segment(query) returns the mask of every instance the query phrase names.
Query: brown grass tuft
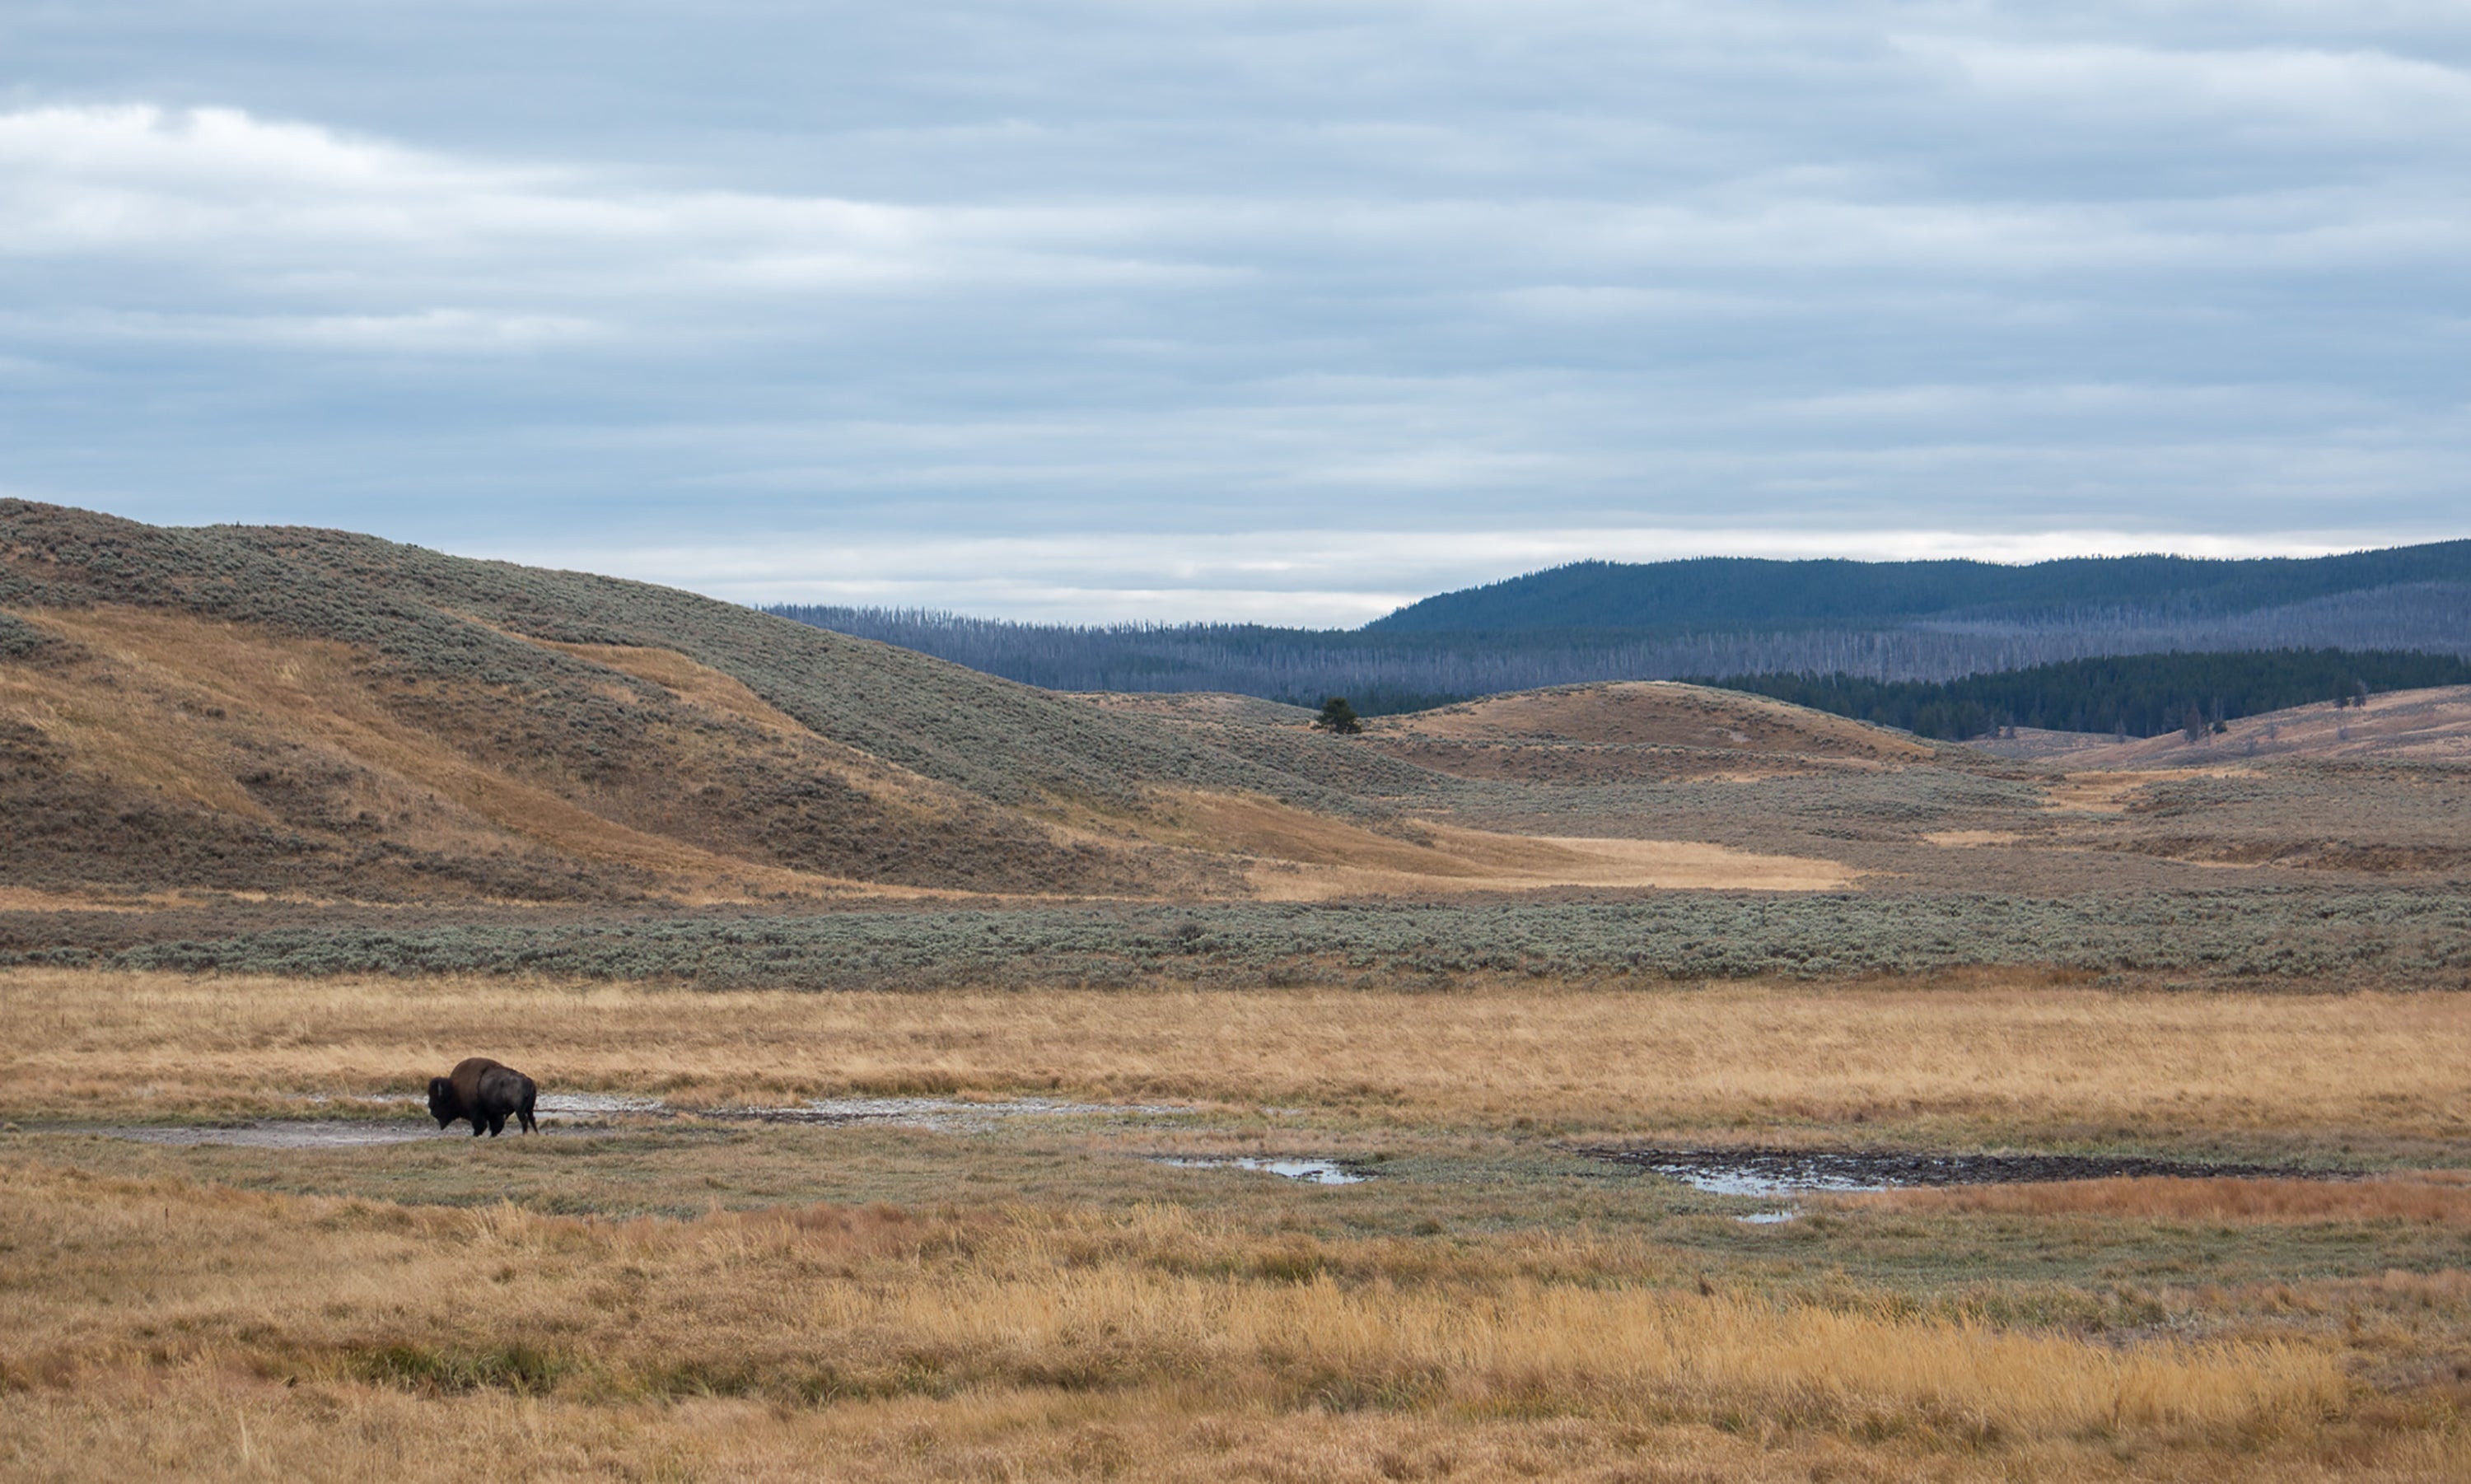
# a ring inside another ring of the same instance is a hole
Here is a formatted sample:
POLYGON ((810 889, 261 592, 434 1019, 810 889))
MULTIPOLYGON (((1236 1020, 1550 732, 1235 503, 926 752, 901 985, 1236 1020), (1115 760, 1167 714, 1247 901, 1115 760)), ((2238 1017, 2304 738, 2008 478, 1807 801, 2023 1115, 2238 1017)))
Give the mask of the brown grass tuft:
POLYGON ((2349 1389, 2334 1351, 2303 1341, 2153 1341, 2126 1348, 1869 1306, 1696 1291, 1616 1276, 1655 1260, 1637 1240, 1532 1238, 1436 1261, 1379 1240, 1342 1247, 1222 1225, 1183 1209, 1018 1211, 968 1218, 828 1211, 608 1223, 499 1207, 455 1211, 222 1190, 171 1179, 118 1181, 21 1163, 0 1166, 0 1228, 15 1280, 0 1292, 0 1372, 10 1392, 61 1392, 200 1372, 453 1396, 487 1392, 615 1403, 718 1395, 785 1403, 1028 1391, 1057 1395, 1143 1395, 1165 1410, 1319 1409, 1729 1425, 1732 1420, 1845 1438, 2063 1444, 2090 1433, 2270 1436, 2341 1412, 2349 1389))
POLYGON ((2153 1221, 2286 1223, 2396 1221, 2455 1225, 2471 1224, 2471 1189, 2449 1171, 2424 1176, 2340 1182, 2281 1179, 2135 1177, 2069 1182, 1907 1190, 1827 1197, 1827 1203, 1850 1209, 1916 1213, 1968 1213, 2043 1216, 2084 1214, 2153 1221))

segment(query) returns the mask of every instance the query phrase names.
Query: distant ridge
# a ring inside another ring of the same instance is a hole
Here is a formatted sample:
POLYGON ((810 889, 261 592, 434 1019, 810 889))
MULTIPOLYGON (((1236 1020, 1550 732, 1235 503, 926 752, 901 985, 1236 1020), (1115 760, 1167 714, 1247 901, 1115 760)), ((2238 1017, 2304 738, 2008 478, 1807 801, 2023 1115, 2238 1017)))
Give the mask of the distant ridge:
POLYGON ((2471 540, 2318 557, 2227 560, 2159 556, 2065 559, 2016 567, 1969 560, 1877 563, 1713 558, 1633 565, 1588 561, 1424 600, 1355 631, 1245 624, 1078 626, 1014 623, 930 612, 779 605, 774 614, 929 653, 1014 680, 1067 691, 1228 692, 1307 705, 1343 694, 1365 715, 1414 710, 1503 692, 1601 681, 1773 675, 1844 676, 1870 682, 1941 682, 2068 662, 2133 655, 2304 650, 2382 651, 2471 657, 2471 540))
POLYGON ((1638 564, 1586 560, 1423 600, 1365 625, 1372 632, 1507 631, 1543 628, 1729 629, 1881 624, 1925 618, 2013 620, 2083 609, 2130 609, 2222 617, 2371 590, 2430 583, 2471 585, 2471 539, 2307 558, 2214 559, 2161 555, 2061 558, 2022 566, 1965 559, 1880 562, 1708 557, 1638 564))

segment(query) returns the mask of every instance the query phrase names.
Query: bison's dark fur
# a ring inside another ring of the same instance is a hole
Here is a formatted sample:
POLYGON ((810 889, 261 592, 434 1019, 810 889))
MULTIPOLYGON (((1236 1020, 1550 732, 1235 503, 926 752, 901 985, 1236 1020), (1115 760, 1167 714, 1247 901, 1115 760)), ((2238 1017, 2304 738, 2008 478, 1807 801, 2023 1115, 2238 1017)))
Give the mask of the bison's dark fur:
POLYGON ((537 1131, 532 1112, 538 1087, 530 1078, 487 1057, 470 1057, 458 1064, 448 1076, 433 1078, 429 1084, 428 1106, 443 1130, 458 1119, 469 1119, 475 1138, 484 1130, 493 1138, 501 1133, 509 1116, 517 1117, 523 1132, 537 1131))

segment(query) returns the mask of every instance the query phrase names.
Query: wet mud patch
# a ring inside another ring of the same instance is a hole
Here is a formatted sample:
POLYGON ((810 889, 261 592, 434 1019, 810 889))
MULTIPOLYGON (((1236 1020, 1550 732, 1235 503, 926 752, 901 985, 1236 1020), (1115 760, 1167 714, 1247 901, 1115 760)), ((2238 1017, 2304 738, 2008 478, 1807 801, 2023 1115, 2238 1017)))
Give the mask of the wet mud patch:
MULTIPOLYGON (((655 1096, 595 1093, 541 1094, 535 1102, 542 1133, 568 1136, 615 1133, 643 1119, 665 1120, 689 1116, 708 1120, 806 1125, 905 1127, 953 1133, 985 1133, 1011 1119, 1081 1116, 1150 1119, 1197 1111, 1178 1105, 1087 1104, 1032 1098, 978 1102, 929 1097, 857 1097, 818 1099, 796 1105, 728 1107, 705 1110, 673 1109, 655 1096)), ((442 1133, 428 1119, 375 1118, 371 1119, 270 1119, 214 1123, 83 1126, 66 1130, 166 1145, 208 1144, 284 1149, 340 1148, 402 1143, 440 1138, 472 1138, 461 1123, 442 1133)), ((412 1095, 365 1095, 345 1097, 317 1096, 311 1104, 419 1105, 424 1099, 412 1095)))
POLYGON ((1363 1183, 1374 1177, 1338 1160, 1292 1158, 1286 1159, 1245 1156, 1155 1156, 1154 1163, 1181 1168, 1230 1168, 1266 1172, 1301 1183, 1336 1186, 1363 1183))
MULTIPOLYGON (((669 1111, 659 1098, 631 1095, 590 1093, 541 1093, 536 1096, 534 1110, 537 1117, 600 1117, 628 1114, 660 1114, 669 1111)), ((340 1102, 359 1105, 426 1107, 426 1096, 422 1094, 359 1094, 342 1095, 314 1095, 304 1100, 312 1106, 329 1106, 340 1102)))
POLYGON ((1820 1151, 1776 1148, 1637 1148, 1580 1147, 1573 1154, 1654 1171, 1708 1193, 1756 1197, 1824 1191, 1862 1192, 1910 1188, 2057 1183, 2117 1178, 2342 1180, 2358 1178, 2358 1170, 2313 1170, 2124 1156, 1937 1153, 1902 1151, 1820 1151))
MULTIPOLYGON (((472 1139, 472 1130, 461 1122, 441 1131, 433 1118, 394 1118, 346 1119, 268 1119, 213 1123, 85 1126, 69 1130, 141 1142, 178 1146, 212 1145, 273 1149, 324 1149, 391 1145, 441 1139, 472 1139)), ((567 1137, 612 1133, 618 1130, 600 1120, 611 1116, 663 1113, 659 1100, 647 1097, 588 1093, 538 1095, 535 1104, 541 1134, 567 1137)), ((320 1095, 307 1100, 313 1104, 420 1105, 425 1099, 413 1095, 365 1095, 339 1098, 320 1095)), ((511 1124, 501 1137, 525 1137, 511 1124)))
POLYGON ((443 1136, 433 1122, 322 1119, 269 1119, 228 1124, 140 1125, 91 1127, 74 1131, 141 1142, 171 1145, 219 1145, 276 1149, 346 1148, 404 1143, 448 1137, 471 1137, 461 1128, 443 1136))
POLYGON ((862 1124, 966 1132, 986 1131, 1006 1120, 1028 1118, 1093 1117, 1152 1117, 1193 1113, 1194 1109, 1179 1105, 1073 1103, 1034 1098, 977 1102, 930 1097, 846 1097, 812 1100, 798 1105, 771 1107, 755 1106, 715 1108, 702 1113, 706 1119, 833 1126, 862 1124))
POLYGON ((655 1114, 667 1112, 665 1105, 658 1098, 629 1095, 591 1093, 542 1094, 535 1100, 535 1114, 541 1116, 578 1117, 594 1118, 633 1114, 655 1114))

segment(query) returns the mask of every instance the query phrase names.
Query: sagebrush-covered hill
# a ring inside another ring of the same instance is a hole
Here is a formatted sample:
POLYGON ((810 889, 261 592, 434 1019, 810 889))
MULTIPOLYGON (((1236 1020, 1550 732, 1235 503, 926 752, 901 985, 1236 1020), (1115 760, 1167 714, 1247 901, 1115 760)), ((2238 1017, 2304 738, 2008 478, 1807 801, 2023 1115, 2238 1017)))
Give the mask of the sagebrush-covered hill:
POLYGON ((1382 745, 1313 731, 1309 714, 1258 704, 1165 707, 1042 691, 917 653, 652 584, 457 557, 345 532, 292 528, 166 529, 59 506, 7 500, 0 517, 0 909, 173 906, 200 892, 297 904, 709 904, 937 895, 1195 899, 1677 885, 1804 889, 1848 883, 1845 866, 1702 841, 1566 838, 1434 823, 1483 781, 1382 745))
POLYGON ((1163 794, 1196 791, 1259 796, 1306 813, 1365 816, 1365 801, 1299 768, 1244 758, 1176 727, 675 590, 595 576, 465 559, 345 532, 290 528, 164 529, 60 506, 0 500, 0 759, 12 825, 0 867, 20 890, 90 883, 404 899, 454 892, 535 901, 701 891, 739 895, 811 889, 820 881, 1003 892, 1146 894, 1230 888, 1205 851, 1145 839, 1138 827, 1163 794))

